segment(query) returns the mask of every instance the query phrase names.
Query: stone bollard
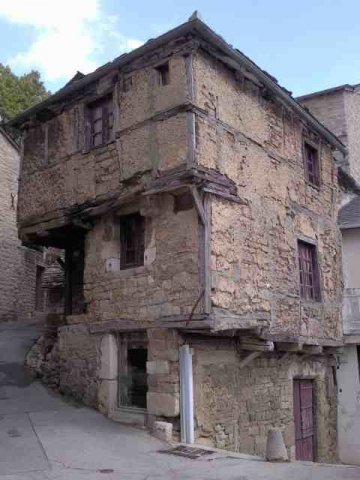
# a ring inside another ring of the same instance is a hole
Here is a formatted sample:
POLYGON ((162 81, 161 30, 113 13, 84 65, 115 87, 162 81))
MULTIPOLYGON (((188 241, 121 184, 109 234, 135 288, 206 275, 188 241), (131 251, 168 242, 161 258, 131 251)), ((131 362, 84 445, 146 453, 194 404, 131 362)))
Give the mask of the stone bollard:
POLYGON ((288 461, 288 456, 281 431, 277 429, 271 429, 268 433, 267 439, 266 456, 266 461, 277 461, 282 462, 288 461))
POLYGON ((163 441, 167 442, 171 442, 172 440, 172 432, 173 426, 171 423, 159 421, 155 421, 153 425, 153 427, 152 432, 155 437, 163 441))

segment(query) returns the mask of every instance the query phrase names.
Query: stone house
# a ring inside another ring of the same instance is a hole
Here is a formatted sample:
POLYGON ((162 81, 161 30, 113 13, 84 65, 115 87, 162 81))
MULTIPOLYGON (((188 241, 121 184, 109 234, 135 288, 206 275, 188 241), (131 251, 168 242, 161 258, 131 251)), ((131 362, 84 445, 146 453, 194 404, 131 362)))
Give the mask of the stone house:
POLYGON ((19 147, 5 131, 0 127, 0 266, 0 322, 5 321, 31 318, 44 309, 44 300, 41 285, 41 279, 45 264, 43 254, 39 249, 29 248, 19 240, 16 219, 16 213, 18 194, 18 183, 20 158, 19 147))
POLYGON ((281 428, 291 458, 333 462, 337 457, 337 425, 336 352, 342 341, 341 318, 341 245, 337 219, 340 197, 334 154, 345 155, 345 146, 271 77, 202 22, 195 18, 85 76, 77 74, 65 87, 45 101, 16 118, 11 125, 22 131, 22 155, 18 216, 20 237, 24 240, 65 250, 65 325, 59 328, 56 346, 60 390, 73 395, 116 420, 151 425, 156 418, 171 422, 182 439, 242 452, 264 455, 268 429, 281 428))
POLYGON ((303 96, 298 100, 306 107, 341 139, 348 149, 348 154, 340 169, 340 184, 342 192, 342 200, 338 220, 342 235, 344 293, 343 304, 343 318, 344 352, 339 358, 340 362, 338 368, 338 423, 339 459, 345 463, 360 464, 360 303, 360 163, 360 143, 359 139, 360 117, 360 85, 344 85, 303 96))

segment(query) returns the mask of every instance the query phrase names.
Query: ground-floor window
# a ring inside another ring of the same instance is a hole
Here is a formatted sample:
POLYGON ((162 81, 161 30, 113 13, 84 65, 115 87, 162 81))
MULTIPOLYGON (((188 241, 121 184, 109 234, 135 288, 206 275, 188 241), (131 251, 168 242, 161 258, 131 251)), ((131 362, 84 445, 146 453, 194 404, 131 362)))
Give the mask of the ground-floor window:
POLYGON ((314 434, 314 395, 313 380, 303 379, 295 379, 293 384, 294 398, 294 411, 295 433, 295 445, 296 459, 301 460, 314 461, 314 451, 315 447, 314 434))
POLYGON ((118 402, 120 406, 134 407, 146 409, 146 396, 148 388, 147 381, 146 364, 148 355, 146 334, 135 332, 134 333, 120 334, 118 338, 119 348, 119 386, 118 390, 119 394, 118 402))

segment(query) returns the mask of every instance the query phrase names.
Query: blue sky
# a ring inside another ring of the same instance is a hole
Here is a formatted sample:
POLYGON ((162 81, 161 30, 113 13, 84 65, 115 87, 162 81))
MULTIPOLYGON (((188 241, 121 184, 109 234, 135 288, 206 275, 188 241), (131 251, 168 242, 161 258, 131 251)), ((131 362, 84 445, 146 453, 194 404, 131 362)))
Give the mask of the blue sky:
POLYGON ((305 0, 292 2, 280 0, 256 0, 190 1, 154 0, 150 1, 76 0, 0 0, 0 62, 8 64, 19 74, 34 69, 40 70, 43 79, 50 90, 54 91, 61 87, 78 69, 86 73, 100 65, 183 22, 197 9, 203 20, 235 47, 240 49, 261 67, 276 77, 282 85, 299 95, 346 83, 360 83, 360 2, 353 0, 305 0))

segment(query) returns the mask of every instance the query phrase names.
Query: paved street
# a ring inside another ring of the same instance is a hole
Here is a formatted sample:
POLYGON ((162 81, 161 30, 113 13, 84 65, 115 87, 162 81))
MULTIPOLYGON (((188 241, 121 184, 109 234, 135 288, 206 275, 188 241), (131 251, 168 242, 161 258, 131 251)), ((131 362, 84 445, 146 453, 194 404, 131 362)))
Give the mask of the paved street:
POLYGON ((36 325, 19 326, 13 323, 0 326, 0 480, 138 480, 183 479, 230 480, 290 479, 305 480, 360 479, 360 468, 347 466, 329 466, 305 463, 270 464, 253 457, 231 457, 221 453, 194 460, 157 453, 167 446, 144 431, 112 422, 95 411, 79 406, 47 391, 41 384, 28 376, 22 366, 25 353, 37 336, 36 325))

